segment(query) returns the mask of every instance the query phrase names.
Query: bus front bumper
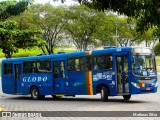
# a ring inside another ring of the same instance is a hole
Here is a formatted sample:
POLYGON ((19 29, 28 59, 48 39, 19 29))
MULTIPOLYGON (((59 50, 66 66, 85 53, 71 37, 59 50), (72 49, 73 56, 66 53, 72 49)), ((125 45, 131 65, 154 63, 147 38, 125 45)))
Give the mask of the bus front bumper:
POLYGON ((157 92, 157 85, 155 85, 151 87, 139 87, 135 85, 132 84, 130 93, 133 94, 140 94, 153 93, 157 92))

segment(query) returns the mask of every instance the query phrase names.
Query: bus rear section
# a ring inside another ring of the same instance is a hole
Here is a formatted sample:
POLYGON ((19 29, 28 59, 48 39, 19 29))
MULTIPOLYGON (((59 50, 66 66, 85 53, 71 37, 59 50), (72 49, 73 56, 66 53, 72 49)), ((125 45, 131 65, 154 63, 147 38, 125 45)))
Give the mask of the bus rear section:
POLYGON ((13 63, 11 62, 3 62, 5 60, 2 60, 2 88, 3 93, 10 94, 14 94, 18 91, 16 85, 17 87, 17 84, 15 80, 15 78, 13 72, 13 63))
POLYGON ((2 89, 3 93, 10 94, 15 94, 26 95, 31 94, 32 99, 37 99, 46 97, 44 96, 46 95, 53 95, 54 93, 53 89, 53 84, 52 71, 50 65, 50 61, 49 59, 31 60, 23 60, 19 59, 15 61, 14 59, 9 59, 11 60, 3 60, 2 63, 2 89))

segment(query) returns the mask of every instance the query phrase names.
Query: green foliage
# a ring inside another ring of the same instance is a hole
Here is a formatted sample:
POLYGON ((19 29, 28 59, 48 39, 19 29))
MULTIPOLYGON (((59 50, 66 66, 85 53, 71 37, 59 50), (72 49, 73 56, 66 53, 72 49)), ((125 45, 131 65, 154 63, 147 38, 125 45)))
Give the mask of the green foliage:
POLYGON ((106 39, 108 34, 103 34, 104 33, 109 33, 103 30, 108 30, 103 26, 108 25, 106 24, 104 25, 104 21, 106 18, 105 14, 101 12, 96 11, 93 9, 89 9, 88 7, 82 6, 73 6, 69 8, 67 14, 68 12, 68 19, 69 19, 65 28, 66 29, 68 34, 70 35, 74 42, 74 43, 79 51, 86 50, 89 45, 103 45, 98 42, 103 42, 105 38, 106 41, 106 39), (102 37, 102 34, 104 35, 102 37))
POLYGON ((153 35, 160 38, 160 25, 158 28, 158 26, 154 28, 153 35))
POLYGON ((62 7, 56 7, 58 8, 53 7, 50 3, 49 3, 42 5, 43 4, 32 5, 29 10, 28 15, 29 17, 30 15, 31 20, 28 22, 33 23, 35 24, 33 25, 42 30, 42 33, 41 40, 44 42, 38 46, 43 50, 44 54, 46 51, 49 55, 50 54, 54 52, 53 50, 55 46, 60 43, 63 38, 63 32, 64 24, 66 23, 65 19, 66 15, 65 11, 67 11, 62 7))
MULTIPOLYGON (((67 43, 66 38, 72 39, 78 50, 86 50, 89 45, 93 45, 97 47, 108 44, 109 45, 115 45, 116 26, 118 33, 118 41, 121 46, 131 45, 135 42, 140 42, 143 40, 149 41, 153 37, 152 34, 153 31, 149 29, 149 30, 142 35, 136 31, 137 26, 136 25, 136 19, 128 19, 127 17, 123 16, 118 17, 109 12, 104 13, 99 11, 94 10, 82 5, 80 6, 74 6, 65 8, 61 7, 54 7, 48 3, 44 5, 41 4, 31 5, 28 10, 18 16, 10 18, 18 22, 18 29, 23 30, 31 28, 33 33, 37 29, 41 29, 43 35, 38 35, 37 37, 33 36, 32 39, 25 37, 20 34, 20 40, 17 44, 17 48, 19 46, 28 48, 24 46, 34 46, 36 43, 36 41, 33 41, 34 38, 38 39, 37 47, 41 48, 44 53, 48 53, 50 54, 54 52, 54 48, 62 43, 67 43), (116 25, 116 20, 118 24, 116 25)), ((22 32, 28 36, 32 33, 22 32)), ((134 12, 129 14, 135 14, 134 12)))
MULTIPOLYGON (((160 58, 158 57, 156 57, 156 66, 160 66, 160 58)), ((159 70, 159 72, 160 72, 160 71, 159 70)))
POLYGON ((41 33, 40 31, 23 30, 19 30, 17 29, 18 27, 17 23, 13 21, 6 21, 4 22, 0 22, 0 48, 3 49, 3 53, 5 53, 5 55, 7 58, 11 58, 12 54, 18 52, 18 48, 22 48, 25 49, 29 47, 36 46, 38 41, 36 40, 39 39, 35 36, 41 33))
POLYGON ((8 20, 6 19, 12 16, 18 15, 23 12, 27 9, 28 4, 30 4, 31 0, 22 0, 18 2, 14 0, 11 1, 6 1, 0 2, 0 21, 0 47, 5 55, 6 58, 11 58, 13 54, 13 53, 17 53, 19 48, 23 48, 24 49, 32 47, 38 45, 36 44, 40 44, 39 36, 41 33, 41 31, 37 30, 28 30, 30 29, 24 30, 20 30, 18 25, 17 22, 16 22, 12 20, 8 20))
POLYGON ((130 43, 129 45, 129 40, 130 41, 133 41, 135 42, 134 38, 137 36, 134 36, 135 28, 131 26, 135 24, 131 24, 133 23, 127 20, 129 19, 126 17, 120 18, 118 17, 116 21, 117 21, 117 30, 119 38, 118 36, 117 40, 120 46, 125 46, 130 45, 130 47, 132 45, 131 42, 130 43))
POLYGON ((157 44, 156 45, 154 48, 155 55, 160 55, 160 42, 157 44))
POLYGON ((15 36, 17 35, 17 31, 16 30, 17 26, 16 22, 12 21, 8 21, 4 22, 1 22, 0 25, 0 48, 2 48, 4 53, 5 53, 7 58, 10 58, 13 53, 16 52, 17 52, 17 50, 15 46, 13 45, 15 44, 14 37, 15 36))
POLYGON ((34 20, 35 16, 30 12, 30 8, 27 8, 29 9, 19 15, 10 17, 9 20, 13 20, 17 22, 18 26, 19 29, 22 30, 30 29, 31 30, 35 30, 39 29, 36 25, 34 20))
POLYGON ((160 12, 159 7, 160 9, 160 4, 159 0, 78 0, 80 4, 85 4, 85 5, 96 9, 105 11, 106 10, 111 10, 118 13, 123 15, 123 14, 128 16, 129 17, 133 17, 137 19, 138 20, 138 24, 137 30, 141 32, 143 32, 147 30, 151 27, 154 26, 160 26, 160 12))
POLYGON ((100 24, 102 25, 98 26, 98 32, 97 30, 96 34, 94 34, 96 39, 100 40, 100 43, 98 43, 98 46, 115 46, 115 39, 114 35, 115 37, 116 26, 115 22, 117 18, 115 15, 111 14, 106 14, 108 15, 103 16, 100 21, 97 21, 102 23, 100 24))
POLYGON ((14 16, 19 14, 23 12, 27 9, 27 7, 31 2, 32 4, 32 0, 21 0, 18 2, 15 0, 8 1, 10 0, 6 1, 4 1, 0 2, 0 9, 1 7, 0 12, 0 21, 3 21, 11 16, 14 16))
MULTIPOLYGON (((17 53, 13 53, 12 57, 23 57, 32 56, 36 56, 43 53, 43 51, 38 47, 33 47, 29 49, 18 49, 18 52, 17 53)), ((57 46, 54 50, 55 54, 57 52, 75 52, 75 50, 71 47, 67 48, 69 47, 58 47, 57 49, 57 46)), ((0 49, 0 58, 4 58, 5 56, 5 55, 2 51, 2 49, 0 49)))

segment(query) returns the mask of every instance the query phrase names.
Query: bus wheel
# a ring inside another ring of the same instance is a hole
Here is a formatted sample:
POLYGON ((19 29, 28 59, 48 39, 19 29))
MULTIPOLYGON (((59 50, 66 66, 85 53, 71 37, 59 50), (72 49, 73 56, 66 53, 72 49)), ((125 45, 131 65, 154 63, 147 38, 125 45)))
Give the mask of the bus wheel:
POLYGON ((108 91, 107 87, 103 86, 102 85, 101 92, 101 99, 104 103, 104 101, 108 101, 108 91))
POLYGON ((123 95, 124 100, 126 100, 126 101, 130 99, 131 97, 131 95, 123 95))
POLYGON ((39 91, 37 87, 32 87, 31 90, 31 98, 34 100, 40 99, 39 91))

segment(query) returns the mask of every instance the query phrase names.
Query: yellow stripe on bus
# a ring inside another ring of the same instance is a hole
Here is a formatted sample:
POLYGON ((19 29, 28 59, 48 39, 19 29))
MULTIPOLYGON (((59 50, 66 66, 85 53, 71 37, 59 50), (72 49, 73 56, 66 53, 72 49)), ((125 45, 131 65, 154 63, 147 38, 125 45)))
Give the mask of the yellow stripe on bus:
POLYGON ((89 75, 89 82, 90 88, 89 86, 90 91, 90 95, 93 95, 93 91, 92 80, 92 72, 90 70, 89 75))

